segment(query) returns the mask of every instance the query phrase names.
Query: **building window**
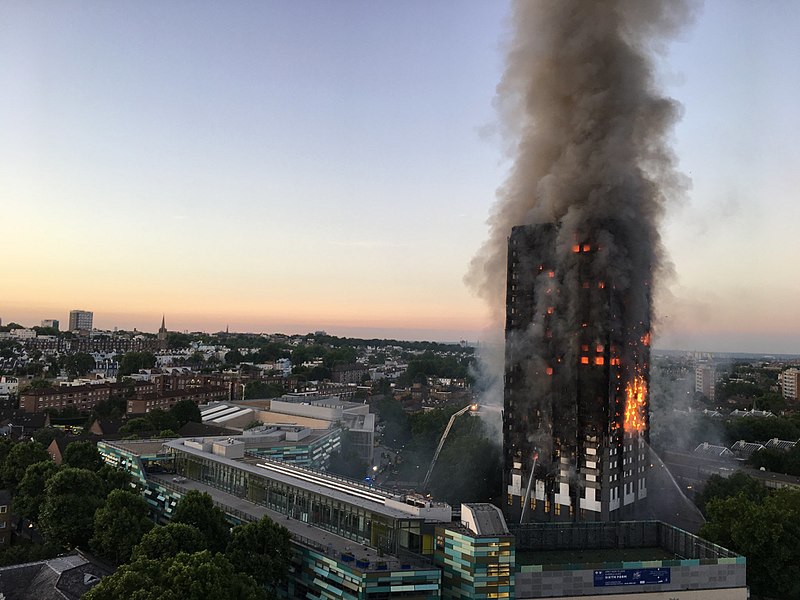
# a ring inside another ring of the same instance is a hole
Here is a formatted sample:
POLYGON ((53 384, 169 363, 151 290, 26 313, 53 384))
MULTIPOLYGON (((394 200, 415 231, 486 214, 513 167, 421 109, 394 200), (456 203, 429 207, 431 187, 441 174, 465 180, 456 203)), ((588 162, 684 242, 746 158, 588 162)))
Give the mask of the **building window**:
POLYGON ((0 514, 2 514, 6 513, 8 509, 8 505, 3 505, 1 506, 0 507, 0 514))

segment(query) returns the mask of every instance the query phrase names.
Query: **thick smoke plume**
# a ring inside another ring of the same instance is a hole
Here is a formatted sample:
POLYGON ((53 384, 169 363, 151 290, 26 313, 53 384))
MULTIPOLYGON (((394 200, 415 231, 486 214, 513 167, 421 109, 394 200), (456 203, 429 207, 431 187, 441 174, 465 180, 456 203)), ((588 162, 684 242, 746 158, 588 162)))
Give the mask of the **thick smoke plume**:
MULTIPOLYGON (((505 71, 497 91, 497 105, 513 162, 508 178, 497 193, 497 202, 489 219, 490 236, 472 261, 466 281, 489 303, 498 326, 504 318, 508 237, 513 226, 549 223, 558 224, 555 264, 569 286, 570 273, 576 269, 569 250, 586 239, 602 249, 593 260, 593 275, 613 286, 625 300, 624 316, 613 327, 632 332, 650 326, 653 277, 663 273, 665 264, 658 226, 668 202, 685 191, 688 181, 676 171, 676 160, 668 145, 669 132, 680 115, 680 106, 658 91, 654 60, 669 38, 691 19, 691 3, 681 0, 517 0, 512 5, 513 34, 508 48, 505 71)), ((576 317, 567 310, 559 317, 563 327, 574 328, 576 317)))

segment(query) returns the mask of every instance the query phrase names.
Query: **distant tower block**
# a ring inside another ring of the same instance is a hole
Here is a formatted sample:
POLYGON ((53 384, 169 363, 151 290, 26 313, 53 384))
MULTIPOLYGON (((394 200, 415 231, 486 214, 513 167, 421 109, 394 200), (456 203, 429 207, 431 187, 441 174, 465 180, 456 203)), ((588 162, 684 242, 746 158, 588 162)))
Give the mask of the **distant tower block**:
POLYGON ((503 447, 504 512, 508 521, 606 521, 637 517, 647 495, 646 477, 649 461, 647 444, 649 427, 648 395, 649 377, 649 282, 632 283, 623 294, 615 288, 612 276, 605 278, 604 258, 590 236, 564 243, 555 224, 513 227, 508 246, 503 447), (632 289, 647 300, 631 307, 632 289))
POLYGON ((79 310, 71 310, 69 314, 69 330, 72 331, 80 330, 85 331, 91 331, 93 327, 93 312, 89 311, 79 310))

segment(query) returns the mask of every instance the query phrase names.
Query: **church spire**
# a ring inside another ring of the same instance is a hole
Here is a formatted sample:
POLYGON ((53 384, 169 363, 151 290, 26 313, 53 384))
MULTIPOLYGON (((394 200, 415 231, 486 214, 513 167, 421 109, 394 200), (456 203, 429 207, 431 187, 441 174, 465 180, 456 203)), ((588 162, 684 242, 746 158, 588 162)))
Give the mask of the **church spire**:
POLYGON ((167 330, 165 324, 165 317, 162 313, 162 321, 161 326, 158 331, 157 339, 162 342, 161 346, 162 348, 166 347, 167 334, 167 330))

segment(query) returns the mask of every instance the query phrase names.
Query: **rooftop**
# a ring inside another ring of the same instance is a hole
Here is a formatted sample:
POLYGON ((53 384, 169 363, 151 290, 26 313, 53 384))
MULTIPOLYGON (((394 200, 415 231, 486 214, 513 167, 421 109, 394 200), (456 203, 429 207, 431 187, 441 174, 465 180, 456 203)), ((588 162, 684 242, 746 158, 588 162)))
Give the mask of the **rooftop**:
POLYGON ((568 550, 549 550, 545 551, 527 550, 516 552, 516 562, 517 566, 528 565, 601 564, 641 561, 681 560, 682 557, 659 547, 649 547, 647 548, 589 548, 581 550, 572 549, 568 550))
POLYGON ((462 504, 461 513, 462 523, 468 527, 473 533, 483 536, 495 536, 510 535, 504 518, 499 508, 491 504, 485 503, 462 504))
MULTIPOLYGON (((282 483, 326 496, 388 517, 402 519, 424 519, 424 516, 415 516, 413 507, 409 506, 407 511, 402 509, 403 504, 402 499, 392 492, 378 488, 369 486, 357 481, 331 475, 310 469, 306 469, 277 461, 263 459, 254 464, 217 455, 184 445, 185 439, 170 439, 151 443, 162 444, 176 452, 188 454, 234 467, 241 470, 282 483), (401 508, 396 508, 392 505, 400 504, 401 508)), ((219 438, 206 438, 202 441, 211 442, 219 438)), ((136 446, 131 446, 130 451, 137 452, 136 446)), ((439 503, 436 507, 447 507, 447 505, 439 503)))
POLYGON ((364 570, 376 570, 378 563, 385 562, 389 570, 400 570, 402 564, 408 563, 410 559, 386 555, 373 548, 361 545, 351 540, 287 516, 260 505, 192 480, 187 480, 177 484, 172 481, 172 476, 164 474, 155 474, 151 477, 167 488, 183 494, 190 490, 195 490, 209 494, 217 505, 230 514, 243 520, 257 520, 266 515, 276 523, 287 528, 295 541, 313 548, 322 553, 338 559, 342 554, 351 554, 358 560, 370 562, 370 567, 364 570))
POLYGON ((165 453, 164 449, 165 443, 172 440, 171 437, 166 439, 129 440, 102 440, 106 445, 120 449, 140 457, 154 456, 165 453))

